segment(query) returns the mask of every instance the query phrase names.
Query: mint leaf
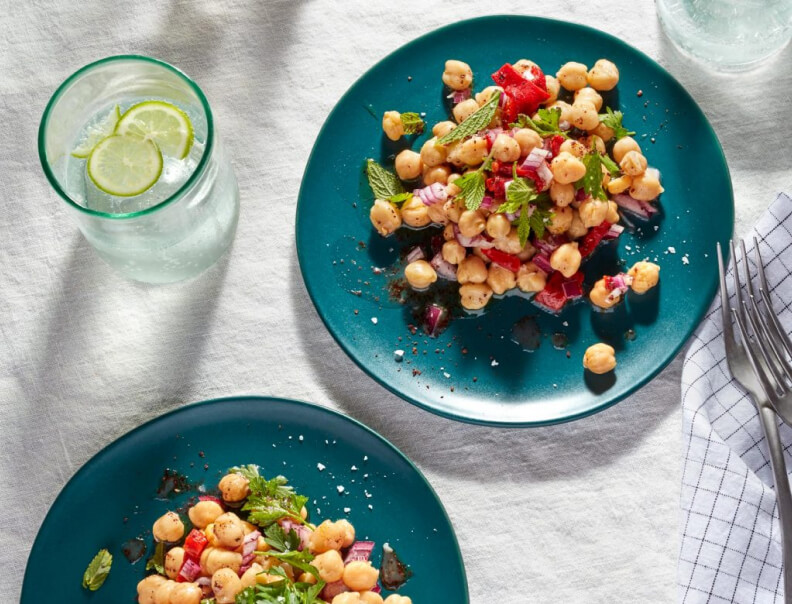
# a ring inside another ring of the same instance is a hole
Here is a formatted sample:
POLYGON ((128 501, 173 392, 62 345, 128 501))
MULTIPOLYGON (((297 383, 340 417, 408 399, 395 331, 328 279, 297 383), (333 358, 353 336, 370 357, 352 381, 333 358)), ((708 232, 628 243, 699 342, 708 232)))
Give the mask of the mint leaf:
POLYGON ((405 202, 410 200, 414 195, 410 192, 403 192, 405 193, 400 193, 387 198, 387 202, 388 201, 397 205, 405 202))
POLYGON ((501 96, 500 91, 495 91, 487 102, 456 127, 438 140, 437 144, 444 145, 464 138, 470 136, 487 127, 495 114, 501 96))
POLYGON ((542 238, 544 234, 546 226, 552 218, 552 212, 536 206, 530 217, 530 227, 538 238, 542 238))
POLYGON ((468 172, 454 182, 461 190, 456 197, 463 200, 468 210, 475 210, 479 208, 485 194, 485 176, 481 171, 477 170, 468 172))
POLYGON ((95 556, 89 564, 84 574, 82 582, 83 588, 92 591, 96 591, 102 586, 110 572, 112 561, 112 556, 107 549, 101 549, 95 556))
POLYGON ((412 112, 400 113, 400 117, 405 134, 411 135, 414 134, 421 134, 425 128, 425 123, 418 113, 412 112))
POLYGON ((527 203, 522 207, 518 222, 518 233, 521 246, 524 246, 528 240, 531 230, 531 216, 529 216, 529 207, 527 203))
POLYGON ((580 158, 586 167, 586 172, 584 176, 574 184, 576 188, 583 188, 587 194, 596 199, 607 200, 607 196, 602 187, 602 180, 603 176, 602 169, 602 157, 597 151, 593 151, 580 158))
POLYGON ((529 116, 524 114, 519 114, 517 122, 510 124, 511 127, 526 128, 530 128, 537 132, 543 138, 547 138, 552 136, 559 135, 568 138, 566 132, 562 131, 559 126, 561 112, 560 108, 555 107, 549 109, 541 107, 538 111, 537 119, 533 119, 529 116))
POLYGON ((622 124, 623 115, 621 111, 614 111, 608 106, 605 114, 599 114, 600 122, 613 130, 615 139, 619 139, 628 136, 632 136, 636 132, 627 130, 622 124))
POLYGON ((154 555, 147 561, 145 568, 146 571, 155 570, 157 574, 163 575, 165 574, 164 565, 165 557, 164 542, 158 542, 156 546, 154 555))
POLYGON ((497 211, 499 213, 514 213, 521 209, 523 205, 535 202, 547 198, 546 194, 537 192, 534 182, 529 179, 518 177, 512 180, 507 189, 506 194, 506 201, 500 205, 497 211))
POLYGON ((393 173, 389 171, 372 159, 368 159, 366 163, 366 171, 370 187, 376 199, 386 200, 390 198, 405 193, 404 188, 398 177, 393 173))

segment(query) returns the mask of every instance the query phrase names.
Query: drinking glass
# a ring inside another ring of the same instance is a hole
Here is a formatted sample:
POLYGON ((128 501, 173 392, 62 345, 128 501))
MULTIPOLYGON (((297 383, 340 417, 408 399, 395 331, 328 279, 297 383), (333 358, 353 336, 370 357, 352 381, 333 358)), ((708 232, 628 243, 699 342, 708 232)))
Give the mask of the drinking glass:
POLYGON ((56 91, 46 108, 40 125, 38 143, 40 160, 49 182, 66 204, 82 233, 103 260, 129 278, 147 283, 169 283, 195 276, 213 264, 229 246, 235 233, 239 214, 239 190, 230 161, 218 137, 209 103, 200 88, 180 70, 164 62, 144 56, 124 55, 105 58, 82 68, 67 79, 56 91), (178 106, 190 117, 194 132, 194 168, 180 176, 163 194, 136 205, 134 199, 120 213, 91 207, 90 183, 84 165, 71 155, 87 123, 97 114, 106 114, 115 107, 152 99, 163 100, 178 106))
POLYGON ((792 15, 792 0, 656 0, 658 16, 668 36, 680 49, 722 71, 743 71, 757 66, 760 62, 781 50, 789 41, 792 34, 790 19, 792 15))

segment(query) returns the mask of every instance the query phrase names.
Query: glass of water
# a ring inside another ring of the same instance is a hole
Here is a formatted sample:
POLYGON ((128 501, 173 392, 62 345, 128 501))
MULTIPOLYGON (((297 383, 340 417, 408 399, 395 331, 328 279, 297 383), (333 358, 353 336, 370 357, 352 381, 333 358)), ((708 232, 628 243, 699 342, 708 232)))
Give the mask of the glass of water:
POLYGON ((680 49, 722 71, 741 71, 751 69, 767 58, 784 48, 792 36, 790 21, 792 17, 792 0, 656 0, 658 16, 668 36, 680 49))
POLYGON ((229 246, 235 234, 239 212, 239 191, 234 171, 218 137, 210 107, 203 92, 188 76, 169 64, 145 56, 126 55, 104 58, 77 71, 58 88, 45 110, 39 130, 39 156, 48 181, 64 201, 86 239, 102 259, 129 278, 150 283, 169 283, 195 276, 213 264, 229 246))

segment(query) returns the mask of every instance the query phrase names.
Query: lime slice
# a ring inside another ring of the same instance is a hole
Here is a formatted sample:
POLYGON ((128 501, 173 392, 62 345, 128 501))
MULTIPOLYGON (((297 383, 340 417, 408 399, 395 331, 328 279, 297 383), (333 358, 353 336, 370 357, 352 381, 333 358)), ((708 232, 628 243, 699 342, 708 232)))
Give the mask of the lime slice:
POLYGON ((95 146, 89 157, 87 164, 87 171, 90 178, 99 189, 111 195, 125 197, 139 195, 156 183, 162 173, 163 161, 161 152, 153 141, 145 138, 115 134, 104 139, 95 146))
POLYGON ((88 128, 80 144, 73 150, 72 155, 77 158, 87 158, 93 149, 100 141, 113 133, 121 116, 120 106, 116 105, 100 122, 88 128))
POLYGON ((181 159, 187 156, 192 145, 194 136, 191 121, 184 111, 169 103, 161 101, 146 101, 130 107, 121 117, 116 129, 117 134, 141 137, 155 142, 163 154, 181 159))

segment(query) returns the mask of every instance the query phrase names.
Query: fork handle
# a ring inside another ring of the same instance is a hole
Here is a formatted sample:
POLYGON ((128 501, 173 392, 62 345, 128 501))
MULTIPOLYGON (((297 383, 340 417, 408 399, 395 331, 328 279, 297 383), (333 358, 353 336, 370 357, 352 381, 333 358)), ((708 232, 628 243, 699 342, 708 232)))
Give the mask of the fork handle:
POLYGON ((777 498, 782 541, 784 592, 784 601, 788 604, 792 604, 792 496, 778 428, 776 412, 768 405, 759 405, 759 413, 764 431, 768 444, 772 469, 774 474, 775 488, 777 498))

